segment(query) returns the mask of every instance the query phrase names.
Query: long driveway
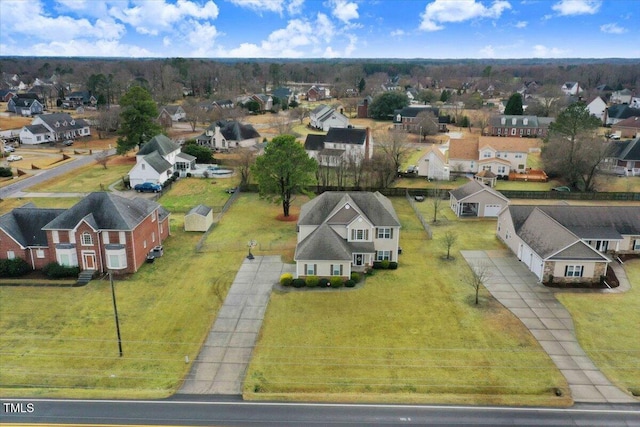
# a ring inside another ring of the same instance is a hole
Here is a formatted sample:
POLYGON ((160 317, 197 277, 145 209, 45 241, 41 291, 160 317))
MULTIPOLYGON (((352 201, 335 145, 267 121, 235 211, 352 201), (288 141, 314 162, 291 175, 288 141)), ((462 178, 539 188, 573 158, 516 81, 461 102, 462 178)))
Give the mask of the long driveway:
POLYGON ((273 285, 277 283, 282 273, 294 271, 295 265, 283 264, 279 256, 256 256, 254 260, 245 259, 235 278, 205 343, 178 393, 185 394, 225 394, 238 395, 242 394, 242 385, 262 323, 273 285))
POLYGON ((578 343, 571 315, 556 298, 552 290, 538 283, 536 276, 531 272, 512 254, 506 250, 494 251, 460 251, 470 266, 482 266, 487 268, 487 278, 484 285, 495 298, 519 318, 531 332, 565 377, 569 385, 574 402, 609 403, 630 403, 638 401, 612 384, 594 364, 578 343))

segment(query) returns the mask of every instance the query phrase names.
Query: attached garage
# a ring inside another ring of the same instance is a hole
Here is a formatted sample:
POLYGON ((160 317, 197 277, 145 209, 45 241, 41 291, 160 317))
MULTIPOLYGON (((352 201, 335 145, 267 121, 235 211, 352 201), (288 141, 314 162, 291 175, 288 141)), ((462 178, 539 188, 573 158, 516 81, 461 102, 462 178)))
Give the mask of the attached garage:
POLYGON ((450 192, 450 207, 455 212, 458 217, 498 217, 499 212, 508 205, 509 199, 490 187, 477 181, 470 181, 470 182, 450 192))

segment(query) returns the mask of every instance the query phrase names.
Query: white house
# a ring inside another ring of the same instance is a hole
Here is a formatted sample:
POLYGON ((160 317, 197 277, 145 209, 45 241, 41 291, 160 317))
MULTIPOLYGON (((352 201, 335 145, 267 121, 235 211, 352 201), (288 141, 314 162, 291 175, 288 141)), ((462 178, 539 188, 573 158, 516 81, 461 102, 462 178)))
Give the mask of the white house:
POLYGON ((450 191, 450 207, 458 217, 497 217, 501 210, 509 204, 509 199, 490 187, 474 180, 462 186, 450 191))
POLYGON ((31 125, 23 127, 20 133, 20 143, 29 145, 60 141, 70 139, 74 139, 79 137, 90 136, 90 128, 88 123, 83 119, 74 119, 69 113, 55 113, 51 114, 43 114, 38 116, 32 121, 31 125))
POLYGON ((598 118, 604 123, 606 115, 607 104, 604 101, 600 96, 597 96, 587 104, 587 108, 590 114, 598 118))
POLYGON ((310 126, 327 132, 330 128, 345 128, 349 126, 349 119, 341 113, 326 105, 320 105, 310 112, 310 126))
POLYGON ((187 154, 180 151, 180 146, 172 141, 167 137, 163 135, 158 135, 143 145, 141 149, 136 153, 136 164, 129 172, 130 185, 132 186, 146 182, 162 184, 176 171, 185 174, 189 171, 195 169, 195 157, 187 154))
POLYGON ((363 129, 357 128, 330 128, 327 135, 315 135, 309 134, 305 141, 304 147, 309 156, 317 160, 321 166, 326 166, 335 167, 350 161, 354 161, 358 163, 373 156, 373 138, 371 134, 370 128, 363 129))
POLYGON ((417 164, 418 172, 418 176, 427 178, 433 180, 450 180, 450 175, 449 166, 445 154, 439 148, 431 147, 419 160, 417 164))
POLYGON ((204 133, 196 138, 197 144, 208 147, 216 151, 225 151, 236 148, 254 146, 260 142, 260 135, 251 124, 245 124, 235 121, 227 121, 221 120, 211 124, 204 133))
POLYGON ((382 261, 397 262, 400 230, 400 222, 390 200, 378 192, 325 192, 303 205, 301 209, 297 225, 298 231, 297 244, 294 257, 297 277, 314 276, 328 277, 333 276, 350 277, 352 271, 363 271, 373 265, 373 261, 382 261))
POLYGON ((528 153, 531 145, 535 145, 535 140, 527 138, 507 137, 483 137, 451 140, 449 146, 449 166, 452 171, 467 173, 476 173, 484 170, 490 171, 498 176, 508 176, 511 171, 524 172, 526 168, 528 153))
POLYGON ((621 90, 612 92, 610 99, 610 102, 614 104, 630 104, 631 102, 632 96, 632 92, 628 89, 623 89, 621 90))
POLYGON ((561 90, 565 95, 569 95, 573 96, 578 95, 583 92, 583 90, 580 86, 578 82, 566 82, 561 86, 561 90))

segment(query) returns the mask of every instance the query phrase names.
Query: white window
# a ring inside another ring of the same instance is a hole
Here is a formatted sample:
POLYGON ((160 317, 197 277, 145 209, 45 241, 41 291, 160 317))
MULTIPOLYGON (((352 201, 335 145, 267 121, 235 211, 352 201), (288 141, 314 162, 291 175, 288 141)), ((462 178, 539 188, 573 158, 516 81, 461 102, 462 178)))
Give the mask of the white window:
POLYGON ((514 135, 515 137, 516 133, 516 128, 512 128, 511 131, 511 135, 514 135))
POLYGON ((54 243, 59 243, 59 235, 57 230, 53 230, 52 233, 53 244, 54 243))
POLYGON ((126 239, 125 232, 121 231, 120 233, 119 231, 119 243, 122 244, 126 244, 126 239))
POLYGON ((638 240, 634 240, 633 250, 640 250, 640 239, 636 239, 638 240))
POLYGON ((91 234, 87 232, 86 232, 81 235, 81 242, 83 246, 88 246, 93 245, 93 238, 91 234))
POLYGON ((516 159, 520 159, 524 156, 520 153, 516 153, 515 156, 516 159))
POLYGON ((126 251, 123 247, 122 249, 110 250, 106 250, 107 266, 108 269, 123 269, 127 267, 126 251))
POLYGON ((155 222, 156 218, 156 211, 153 211, 151 215, 152 221, 153 222, 155 222))
POLYGON ((499 174, 503 174, 506 173, 506 167, 504 166, 498 166, 498 172, 499 174))
POLYGON ((565 276, 568 277, 582 277, 583 273, 584 266, 578 265, 570 265, 565 267, 565 276))
POLYGON ((56 251, 57 255, 57 260, 58 264, 65 266, 73 267, 77 267, 78 265, 77 253, 76 253, 75 249, 59 249, 56 251))
POLYGON ((9 260, 15 259, 15 252, 10 250, 11 251, 7 251, 7 259, 11 259, 9 260))
POLYGON ((103 232, 103 243, 105 244, 109 244, 110 242, 109 232, 103 232))
POLYGON ((75 233, 72 231, 70 231, 68 232, 69 242, 75 244, 76 242, 75 233))
POLYGON ((143 242, 143 248, 145 248, 146 250, 147 246, 147 242, 145 239, 143 242))
POLYGON ((364 241, 368 240, 368 230, 362 229, 352 229, 351 235, 351 239, 352 241, 356 240, 360 241, 364 241))
POLYGON ((332 264, 331 267, 331 275, 334 276, 341 276, 343 271, 342 266, 341 264, 332 264))
POLYGON ((37 249, 36 252, 36 257, 40 259, 41 259, 45 258, 45 254, 44 250, 40 249, 37 249))
POLYGON ((141 163, 141 169, 144 170, 146 169, 146 167, 145 163, 141 163))
POLYGON ((389 251, 377 251, 376 256, 376 260, 379 261, 387 260, 391 260, 391 252, 389 251))
POLYGON ((490 151, 487 151, 483 152, 483 157, 485 158, 489 158, 491 157, 491 153, 490 151))
POLYGON ((514 125, 514 127, 517 123, 517 118, 512 118, 512 125, 514 125))
POLYGON ((156 238, 155 240, 155 232, 152 232, 152 242, 155 242, 156 238))
POLYGON ((316 274, 316 265, 314 264, 305 264, 305 272, 307 276, 314 275, 316 274))
POLYGON ((378 228, 377 231, 377 238, 380 239, 391 239, 392 237, 392 229, 390 228, 378 228))

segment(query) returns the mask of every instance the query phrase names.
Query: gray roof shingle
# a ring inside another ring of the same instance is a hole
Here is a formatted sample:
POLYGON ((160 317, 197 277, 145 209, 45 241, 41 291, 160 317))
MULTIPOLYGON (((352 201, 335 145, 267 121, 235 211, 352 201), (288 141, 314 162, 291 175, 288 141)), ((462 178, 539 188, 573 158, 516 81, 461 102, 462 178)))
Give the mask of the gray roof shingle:
POLYGON ((400 222, 390 200, 378 192, 336 192, 330 191, 321 194, 312 200, 302 206, 298 222, 299 225, 320 225, 343 208, 347 203, 359 211, 375 226, 400 226, 400 222))
POLYGON ((175 151, 180 149, 180 146, 169 139, 167 136, 161 134, 155 136, 150 140, 143 145, 137 153, 137 155, 145 155, 150 154, 153 152, 157 152, 163 157, 175 151))
POLYGON ((48 246, 46 233, 43 229, 44 226, 52 221, 64 212, 64 209, 56 209, 37 208, 31 203, 15 209, 4 215, 0 216, 0 229, 2 229, 23 247, 34 246, 48 246))

